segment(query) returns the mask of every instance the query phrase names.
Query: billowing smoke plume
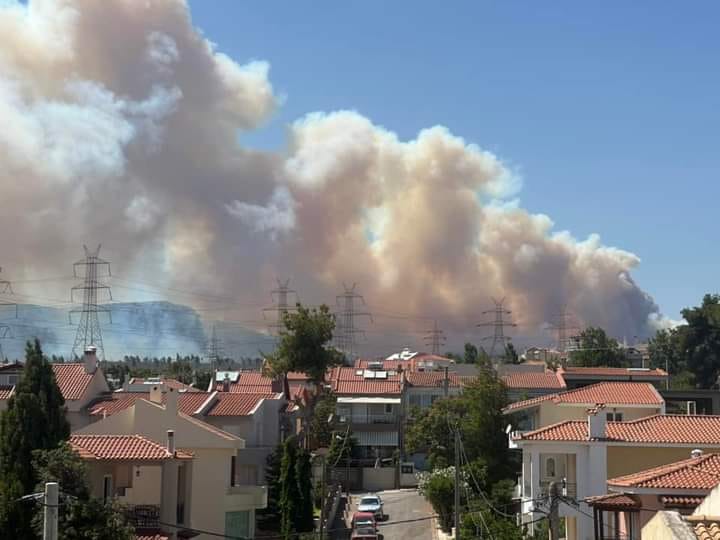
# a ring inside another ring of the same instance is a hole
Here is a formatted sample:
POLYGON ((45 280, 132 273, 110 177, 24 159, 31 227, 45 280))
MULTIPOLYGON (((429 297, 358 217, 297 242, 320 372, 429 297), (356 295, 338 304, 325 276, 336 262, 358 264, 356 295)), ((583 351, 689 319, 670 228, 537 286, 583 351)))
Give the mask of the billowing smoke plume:
POLYGON ((555 233, 549 217, 527 213, 514 202, 521 185, 518 176, 495 156, 437 126, 424 130, 408 142, 353 111, 308 114, 291 125, 285 153, 260 152, 240 146, 238 134, 261 126, 278 106, 266 62, 237 63, 208 42, 191 24, 188 6, 180 0, 42 0, 0 6, 0 199, 1 263, 14 279, 63 274, 81 254, 80 245, 102 242, 117 275, 228 297, 237 308, 264 303, 276 276, 289 277, 307 303, 333 302, 343 283, 357 282, 371 307, 398 318, 384 320, 382 329, 408 330, 410 321, 426 316, 457 332, 470 331, 491 296, 505 297, 523 334, 535 334, 564 305, 583 323, 601 325, 620 337, 646 334, 659 315, 657 306, 633 281, 629 272, 639 261, 633 254, 603 246, 595 235, 580 242, 567 233, 555 233))

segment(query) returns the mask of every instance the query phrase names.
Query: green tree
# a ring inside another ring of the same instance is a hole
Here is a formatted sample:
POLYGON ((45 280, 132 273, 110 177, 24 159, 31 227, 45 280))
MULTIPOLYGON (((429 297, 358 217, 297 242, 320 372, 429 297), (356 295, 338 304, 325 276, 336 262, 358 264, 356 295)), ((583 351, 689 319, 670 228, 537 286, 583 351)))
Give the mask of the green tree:
POLYGON ((474 364, 478 362, 478 350, 476 346, 471 343, 466 342, 464 346, 464 363, 469 364, 474 364))
POLYGON ((315 405, 314 415, 311 420, 311 426, 310 431, 314 439, 315 444, 319 447, 329 447, 332 442, 333 427, 330 421, 330 417, 335 414, 336 406, 336 395, 325 391, 318 399, 315 405))
POLYGON ((510 364, 516 364, 520 363, 518 354, 513 344, 510 341, 505 347, 504 362, 510 364))
POLYGON ((297 510, 295 521, 295 529, 299 532, 310 532, 314 530, 314 508, 313 497, 312 474, 312 468, 310 456, 307 451, 302 450, 297 454, 296 469, 296 473, 298 484, 299 499, 296 506, 297 510))
POLYGON ((333 467, 339 464, 345 464, 352 456, 357 445, 357 441, 350 430, 342 432, 336 432, 333 434, 332 439, 326 459, 328 466, 333 467))
POLYGON ((493 483, 508 476, 514 466, 509 453, 504 429, 507 423, 501 409, 507 405, 506 388, 494 373, 488 370, 483 370, 476 379, 467 385, 459 396, 435 401, 432 406, 421 412, 406 429, 406 448, 410 453, 426 451, 432 468, 446 466, 454 461, 454 438, 449 428, 449 423, 453 422, 458 426, 469 463, 478 460, 488 469, 488 482, 493 483))
POLYGON ((268 487, 267 503, 266 508, 258 511, 259 524, 262 529, 266 531, 278 531, 280 527, 281 515, 280 505, 281 493, 281 472, 282 460, 284 449, 283 445, 278 445, 272 453, 267 456, 265 471, 265 482, 268 487))
POLYGON ((280 487, 280 528, 281 534, 285 540, 290 540, 294 532, 297 532, 296 528, 296 520, 298 513, 297 507, 300 500, 300 495, 298 487, 297 470, 296 464, 297 458, 297 445, 294 437, 290 437, 284 442, 283 449, 283 454, 281 464, 280 487))
MULTIPOLYGON (((134 530, 126 521, 125 517, 117 506, 105 503, 101 500, 91 498, 87 480, 87 470, 84 462, 66 443, 51 450, 36 450, 33 454, 33 463, 39 482, 35 488, 37 492, 42 491, 46 482, 58 482, 63 496, 61 500, 62 506, 59 513, 58 540, 131 540, 135 538, 134 530)), ((33 521, 35 531, 40 535, 43 527, 42 512, 37 512, 33 521)))
POLYGON ((31 522, 33 511, 32 505, 17 502, 18 498, 33 492, 37 481, 36 474, 31 459, 33 450, 52 449, 69 436, 69 426, 64 416, 64 400, 57 386, 52 368, 43 355, 38 341, 26 345, 26 360, 21 381, 17 386, 15 395, 9 399, 7 408, 0 416, 0 530, 19 540, 34 539, 31 522))
MULTIPOLYGON (((454 509, 455 473, 455 467, 444 467, 446 468, 435 469, 430 473, 426 473, 421 476, 418 486, 418 492, 430 503, 438 517, 440 526, 445 532, 449 532, 453 525, 454 509)), ((461 480, 465 488, 464 475, 461 475, 461 480)), ((461 493, 466 492, 466 489, 461 489, 461 493)))
POLYGON ((579 334, 578 350, 571 351, 569 357, 570 363, 575 366, 592 367, 606 366, 611 367, 623 367, 626 363, 624 355, 620 349, 618 342, 613 338, 609 337, 603 329, 598 327, 588 327, 579 334))
POLYGON ((714 294, 706 294, 700 306, 682 310, 682 315, 688 325, 679 327, 676 331, 679 335, 679 343, 687 362, 687 367, 694 375, 696 384, 701 388, 711 388, 716 386, 720 372, 720 295, 714 294))
POLYGON ((298 371, 306 373, 313 382, 319 383, 323 381, 328 368, 342 363, 342 355, 330 345, 335 327, 335 321, 334 316, 326 305, 310 309, 297 303, 296 313, 287 312, 283 314, 283 329, 280 333, 280 341, 275 352, 265 357, 272 375, 281 375, 291 371, 298 371))

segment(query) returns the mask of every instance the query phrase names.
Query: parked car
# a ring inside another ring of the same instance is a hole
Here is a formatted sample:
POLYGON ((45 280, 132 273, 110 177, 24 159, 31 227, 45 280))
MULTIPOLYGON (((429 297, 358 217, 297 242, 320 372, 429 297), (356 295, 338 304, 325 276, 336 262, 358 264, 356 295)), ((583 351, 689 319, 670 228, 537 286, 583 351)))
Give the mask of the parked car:
POLYGON ((382 540, 382 535, 378 534, 375 528, 366 527, 354 530, 351 536, 351 540, 382 540))
POLYGON ((352 517, 351 524, 351 529, 371 528, 376 530, 376 521, 375 517, 372 513, 368 512, 355 512, 352 517))
POLYGON ((373 514, 376 520, 380 521, 384 519, 384 512, 382 500, 378 495, 366 495, 361 498, 358 505, 358 512, 365 512, 373 514))

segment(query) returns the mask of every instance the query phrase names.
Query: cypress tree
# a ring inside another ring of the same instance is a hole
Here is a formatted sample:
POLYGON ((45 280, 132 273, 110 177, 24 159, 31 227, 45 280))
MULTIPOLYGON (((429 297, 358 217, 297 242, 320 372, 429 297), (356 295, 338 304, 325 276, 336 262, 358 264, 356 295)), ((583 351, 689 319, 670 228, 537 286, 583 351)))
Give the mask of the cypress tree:
POLYGON ((314 511, 312 481, 312 470, 310 456, 307 451, 300 451, 297 457, 296 464, 296 473, 298 485, 299 498, 296 508, 296 520, 295 527, 298 532, 310 532, 314 530, 314 511))
POLYGON ((31 502, 17 502, 19 497, 33 493, 37 480, 32 461, 33 450, 52 449, 69 436, 69 426, 64 416, 64 400, 57 386, 52 368, 42 354, 38 340, 34 344, 28 343, 26 347, 26 360, 21 381, 16 387, 15 393, 8 401, 8 407, 0 416, 0 531, 18 540, 36 540, 30 522, 35 509, 31 502))
POLYGON ((285 540, 290 540, 295 530, 295 524, 297 513, 297 505, 300 497, 298 486, 296 471, 297 449, 294 437, 290 437, 284 442, 280 481, 281 487, 280 505, 281 517, 281 534, 285 540))
POLYGON ((266 461, 265 476, 265 481, 268 488, 267 504, 266 508, 257 511, 259 519, 259 524, 262 529, 268 531, 276 531, 280 529, 281 513, 280 509, 281 491, 281 467, 284 448, 282 445, 278 445, 273 453, 269 454, 266 461))

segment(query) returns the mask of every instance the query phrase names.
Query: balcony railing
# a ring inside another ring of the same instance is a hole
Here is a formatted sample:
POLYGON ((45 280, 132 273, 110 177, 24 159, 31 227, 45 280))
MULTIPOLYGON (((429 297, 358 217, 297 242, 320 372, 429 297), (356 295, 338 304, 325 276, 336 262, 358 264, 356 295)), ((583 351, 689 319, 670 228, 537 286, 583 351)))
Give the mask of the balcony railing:
POLYGON ((395 414, 358 414, 344 415, 340 414, 338 417, 340 423, 365 424, 396 424, 398 421, 398 416, 395 414))
POLYGON ((160 527, 160 507, 157 505, 131 505, 124 508, 125 517, 130 525, 137 529, 154 529, 160 527))
MULTIPOLYGON (((560 491, 560 495, 573 499, 577 499, 577 483, 572 483, 564 482, 560 481, 556 481, 556 482, 560 491)), ((544 496, 548 496, 549 494, 550 481, 540 481, 541 495, 544 496)))

